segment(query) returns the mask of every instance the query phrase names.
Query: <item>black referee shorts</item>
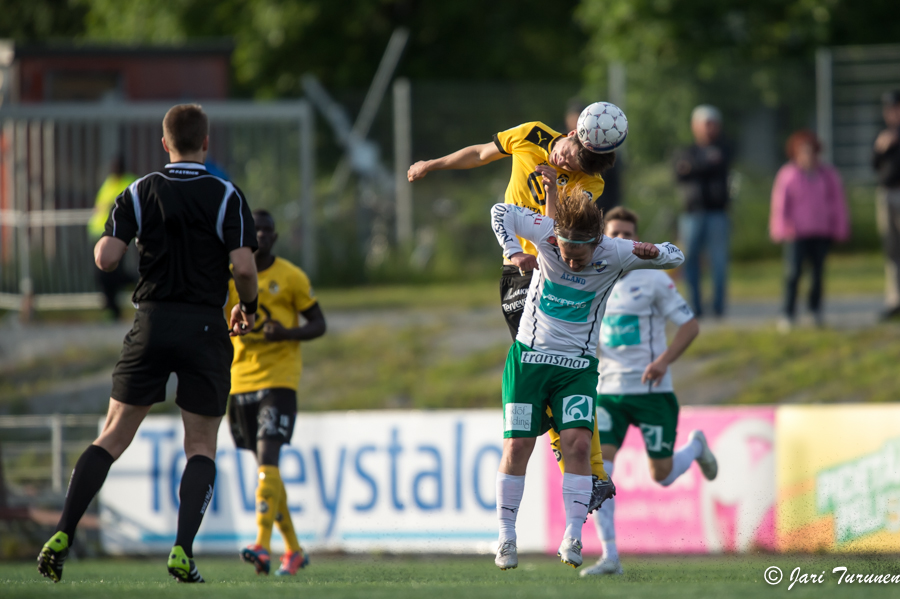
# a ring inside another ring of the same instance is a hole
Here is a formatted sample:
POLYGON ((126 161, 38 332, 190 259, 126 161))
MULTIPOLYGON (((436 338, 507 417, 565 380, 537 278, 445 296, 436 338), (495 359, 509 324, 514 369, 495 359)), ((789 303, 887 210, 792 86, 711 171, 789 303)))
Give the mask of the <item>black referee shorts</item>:
POLYGON ((133 326, 125 338, 122 351, 113 373, 112 398, 129 405, 144 406, 165 401, 165 384, 173 371, 177 376, 176 405, 189 412, 206 416, 221 416, 225 414, 228 395, 230 391, 230 366, 234 355, 228 327, 221 309, 211 307, 167 302, 142 302, 136 313, 133 326))
POLYGON ((504 264, 500 284, 501 307, 513 340, 516 338, 521 318, 523 313, 529 287, 531 283, 533 271, 528 271, 523 276, 517 266, 504 264))
POLYGON ((297 398, 295 390, 284 388, 272 388, 251 392, 231 395, 228 418, 232 434, 236 447, 257 452, 257 442, 261 439, 272 441, 280 445, 288 444, 292 437, 297 411, 297 398))

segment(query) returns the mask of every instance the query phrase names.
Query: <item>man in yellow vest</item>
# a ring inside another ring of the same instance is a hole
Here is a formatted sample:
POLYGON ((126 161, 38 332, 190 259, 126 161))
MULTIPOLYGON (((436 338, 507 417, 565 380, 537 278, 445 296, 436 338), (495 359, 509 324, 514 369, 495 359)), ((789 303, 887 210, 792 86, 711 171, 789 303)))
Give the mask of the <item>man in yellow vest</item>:
MULTIPOLYGON (((92 243, 96 243, 104 234, 106 222, 117 197, 131 184, 136 181, 137 177, 124 171, 124 158, 120 155, 113 158, 110 164, 110 172, 98 191, 95 201, 94 211, 88 223, 88 232, 92 243)), ((110 312, 113 319, 119 320, 121 312, 116 300, 117 292, 132 280, 130 276, 121 267, 111 272, 105 272, 96 268, 96 280, 105 298, 105 308, 110 312)))

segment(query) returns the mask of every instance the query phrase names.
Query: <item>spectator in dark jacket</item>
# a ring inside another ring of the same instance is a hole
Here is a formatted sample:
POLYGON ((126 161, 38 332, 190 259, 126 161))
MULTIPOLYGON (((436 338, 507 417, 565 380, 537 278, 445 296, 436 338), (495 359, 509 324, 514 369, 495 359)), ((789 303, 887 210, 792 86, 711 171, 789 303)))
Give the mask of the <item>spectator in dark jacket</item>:
POLYGON ((695 315, 702 316, 703 308, 700 288, 702 256, 706 249, 711 266, 714 292, 713 311, 716 317, 724 316, 730 239, 728 178, 732 157, 731 149, 721 138, 721 112, 711 105, 699 105, 692 111, 691 128, 695 141, 693 145, 679 152, 675 162, 675 172, 683 194, 684 211, 679 220, 679 234, 686 259, 684 264, 685 278, 689 286, 695 315))
POLYGON ((886 278, 884 319, 900 318, 900 90, 894 90, 883 94, 883 116, 886 127, 876 138, 873 155, 873 167, 877 173, 879 185, 878 194, 878 225, 883 241, 886 263, 885 272, 886 278))

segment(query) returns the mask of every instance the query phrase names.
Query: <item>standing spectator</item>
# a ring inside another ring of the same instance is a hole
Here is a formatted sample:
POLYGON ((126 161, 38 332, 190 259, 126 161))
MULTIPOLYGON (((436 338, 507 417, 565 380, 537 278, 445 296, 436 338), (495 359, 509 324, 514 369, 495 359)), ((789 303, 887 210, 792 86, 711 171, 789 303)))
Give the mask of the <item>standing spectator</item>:
POLYGON ((679 152, 675 162, 675 172, 683 194, 685 213, 679 218, 679 234, 685 255, 685 277, 690 289, 695 316, 703 315, 701 288, 701 260, 705 249, 711 263, 714 293, 713 310, 716 317, 724 316, 730 236, 730 226, 727 212, 730 202, 728 184, 728 178, 732 156, 731 150, 721 137, 722 116, 719 110, 711 105, 699 105, 692 111, 691 128, 695 141, 693 145, 679 152))
MULTIPOLYGON (((624 167, 620 150, 614 165, 602 174, 605 184, 602 195, 595 200, 596 205, 602 209, 605 213, 622 203, 622 171, 624 167)), ((579 97, 575 97, 569 100, 565 117, 565 132, 577 131, 577 122, 581 113, 588 105, 579 97)))
MULTIPOLYGON (((123 156, 119 155, 112 159, 109 169, 109 173, 100 188, 95 199, 94 211, 88 223, 88 233, 94 245, 104 234, 106 222, 117 197, 131 184, 138 178, 134 175, 125 171, 123 156)), ((118 305, 117 298, 118 292, 126 285, 133 282, 133 278, 122 267, 108 273, 96 267, 95 272, 96 281, 105 299, 105 309, 108 310, 113 320, 118 321, 121 315, 121 310, 118 305)))
POLYGON ((790 161, 778 171, 772 191, 769 228, 771 239, 777 243, 784 243, 785 267, 786 271, 783 316, 778 329, 786 333, 793 326, 798 285, 804 261, 808 261, 812 269, 812 280, 809 298, 809 308, 818 327, 824 324, 821 304, 824 263, 832 241, 846 241, 850 233, 847 205, 841 180, 835 168, 830 165, 819 162, 820 143, 812 131, 802 130, 790 135, 785 150, 790 161))
POLYGON ((900 317, 900 89, 884 93, 883 100, 883 116, 886 127, 877 137, 874 145, 873 166, 877 173, 879 183, 878 198, 878 226, 883 240, 886 263, 885 311, 882 315, 884 319, 900 317))

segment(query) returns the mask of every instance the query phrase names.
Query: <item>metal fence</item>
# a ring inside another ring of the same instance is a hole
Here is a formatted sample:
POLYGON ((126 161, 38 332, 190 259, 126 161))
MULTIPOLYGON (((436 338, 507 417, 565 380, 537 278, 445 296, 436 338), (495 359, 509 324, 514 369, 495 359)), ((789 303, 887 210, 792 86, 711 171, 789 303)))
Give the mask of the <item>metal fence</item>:
MULTIPOLYGON (((0 107, 0 308, 11 309, 29 308, 44 309, 102 306, 101 297, 95 286, 92 245, 86 226, 93 212, 95 196, 107 174, 107 166, 114 157, 122 156, 126 170, 140 175, 159 169, 167 160, 160 142, 162 118, 171 104, 153 103, 109 103, 87 104, 7 105, 0 107)), ((296 214, 303 215, 299 242, 302 265, 312 275, 317 267, 314 198, 314 125, 312 109, 304 100, 271 103, 221 102, 203 104, 211 123, 209 160, 242 188, 255 207, 294 205, 296 214)))
POLYGON ((875 138, 884 127, 880 98, 885 91, 900 88, 900 45, 872 45, 839 47, 819 50, 817 57, 817 127, 822 138, 825 156, 837 166, 848 181, 872 184, 876 178, 871 165, 872 146, 875 138))
POLYGON ((0 484, 8 493, 8 497, 13 500, 31 497, 58 498, 64 493, 67 479, 77 457, 96 436, 102 416, 50 414, 29 416, 0 416, 0 455, 3 477, 0 484))

